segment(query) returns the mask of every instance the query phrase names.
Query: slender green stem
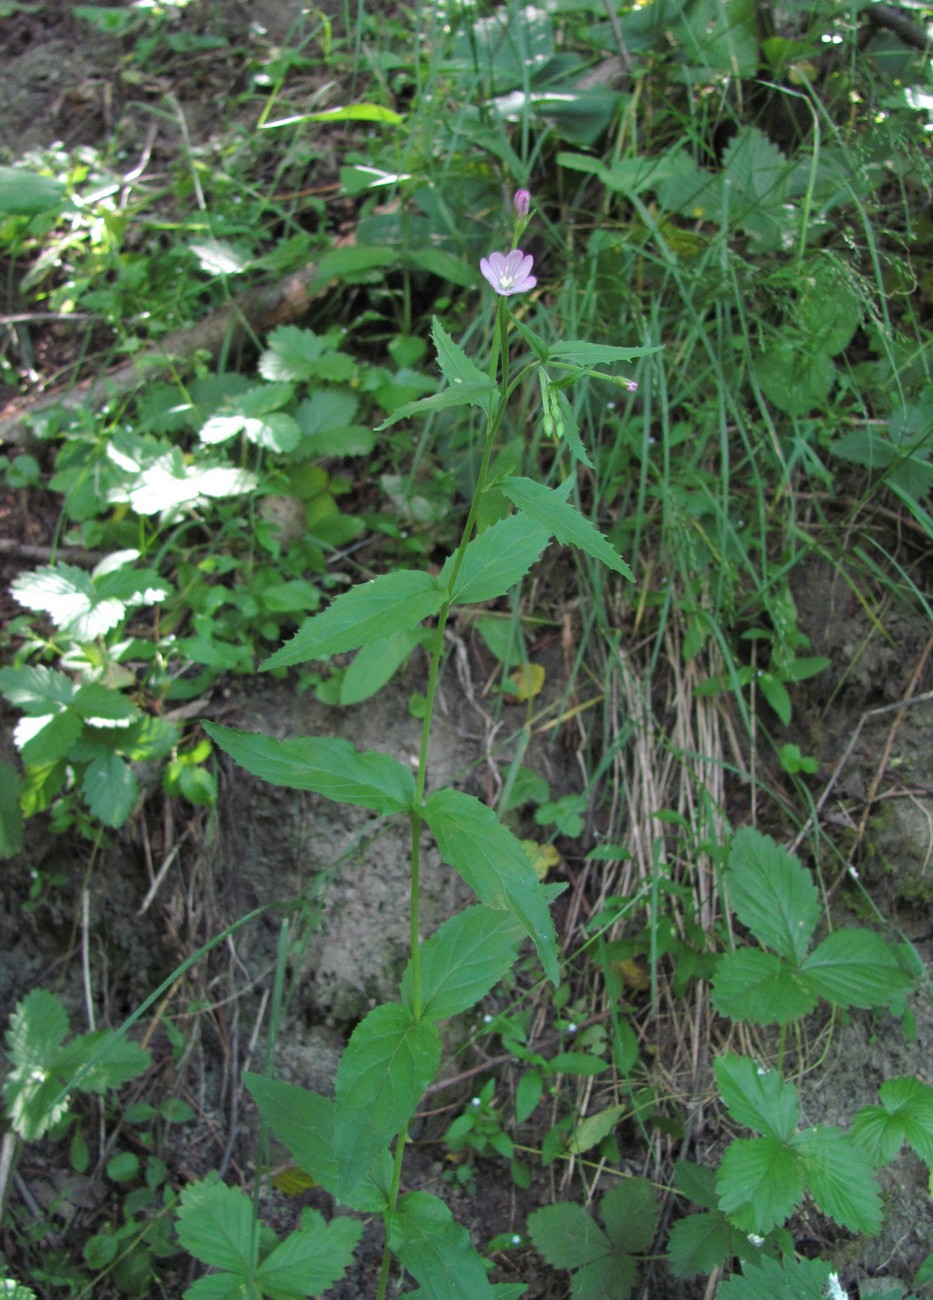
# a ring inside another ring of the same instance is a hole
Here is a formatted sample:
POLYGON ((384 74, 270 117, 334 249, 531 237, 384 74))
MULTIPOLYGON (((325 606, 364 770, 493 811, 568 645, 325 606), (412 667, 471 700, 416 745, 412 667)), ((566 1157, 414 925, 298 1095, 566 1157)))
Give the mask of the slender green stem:
MULTIPOLYGON (((418 1022, 422 1014, 421 941, 419 931, 420 896, 420 837, 424 820, 421 810, 426 788, 430 736, 444 644, 445 631, 451 605, 449 599, 439 611, 432 640, 416 780, 416 794, 411 815, 410 939, 411 953, 411 1007, 413 1018, 418 1022)), ((496 401, 490 403, 483 452, 472 501, 455 554, 449 581, 449 590, 453 589, 474 529, 480 501, 486 486, 492 454, 510 393, 508 337, 509 317, 505 299, 500 297, 493 340, 490 373, 494 383, 498 380, 499 390, 496 401)), ((389 1209, 394 1210, 398 1201, 407 1123, 396 1138, 391 1186, 389 1192, 389 1209)), ((391 1257, 387 1238, 383 1253, 377 1291, 377 1300, 385 1300, 391 1265, 391 1257)))

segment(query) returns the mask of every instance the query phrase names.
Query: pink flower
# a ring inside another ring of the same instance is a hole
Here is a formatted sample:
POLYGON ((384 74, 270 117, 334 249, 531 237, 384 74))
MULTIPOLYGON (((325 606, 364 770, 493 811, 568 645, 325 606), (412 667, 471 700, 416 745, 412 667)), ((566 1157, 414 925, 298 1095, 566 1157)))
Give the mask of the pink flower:
POLYGON ((536 277, 531 274, 533 267, 533 256, 524 254, 520 249, 514 249, 506 254, 492 251, 487 258, 480 259, 480 270, 495 292, 503 296, 507 296, 532 289, 537 283, 536 277))
POLYGON ((519 189, 514 192, 513 205, 518 218, 522 219, 528 216, 531 199, 531 195, 529 191, 525 189, 519 189))

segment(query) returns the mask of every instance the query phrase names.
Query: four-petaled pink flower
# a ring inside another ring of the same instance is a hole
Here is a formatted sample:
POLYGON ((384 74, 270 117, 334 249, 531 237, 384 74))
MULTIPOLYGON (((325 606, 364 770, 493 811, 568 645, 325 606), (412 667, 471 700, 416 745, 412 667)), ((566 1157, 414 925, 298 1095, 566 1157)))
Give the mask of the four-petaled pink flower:
POLYGON ((513 205, 518 218, 522 219, 528 216, 531 199, 531 193, 526 189, 517 189, 514 194, 513 201, 513 205))
POLYGON ((531 273, 533 268, 533 256, 524 254, 520 249, 514 249, 507 254, 492 251, 487 258, 480 259, 480 270, 495 292, 503 296, 507 296, 532 289, 537 283, 536 277, 531 273))

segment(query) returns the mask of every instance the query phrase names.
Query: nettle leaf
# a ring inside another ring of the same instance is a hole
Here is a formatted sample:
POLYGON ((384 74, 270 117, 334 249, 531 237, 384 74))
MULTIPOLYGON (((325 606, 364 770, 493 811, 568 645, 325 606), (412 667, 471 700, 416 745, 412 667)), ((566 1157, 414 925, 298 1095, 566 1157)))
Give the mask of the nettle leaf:
POLYGON ((720 1094, 735 1121, 757 1132, 786 1142, 794 1136, 799 1118, 799 1097, 793 1084, 786 1082, 777 1070, 764 1070, 748 1057, 731 1054, 715 1059, 714 1072, 720 1094))
POLYGON ((712 986, 711 1000, 718 1013, 740 1022, 763 1025, 792 1023, 810 1013, 817 1004, 817 995, 803 978, 800 972, 775 954, 755 949, 743 948, 722 955, 716 965, 712 986))
POLYGON ((363 1229, 363 1223, 343 1215, 327 1223, 319 1212, 306 1207, 301 1214, 301 1226, 270 1252, 261 1263, 255 1275, 260 1288, 271 1295, 282 1294, 305 1296, 322 1296, 344 1273, 350 1263, 363 1229))
POLYGON ((312 660, 321 660, 383 638, 399 631, 411 630, 438 610, 447 598, 447 593, 430 574, 416 570, 399 570, 358 585, 336 598, 327 609, 309 619, 290 641, 261 665, 263 670, 292 666, 312 660))
POLYGON ((92 641, 118 625, 127 614, 123 601, 99 594, 91 575, 75 566, 61 563, 20 575, 10 587, 19 602, 29 608, 47 613, 58 629, 83 644, 92 641))
POLYGON ((312 791, 335 801, 369 808, 384 815, 406 811, 413 805, 415 792, 414 779, 410 770, 390 755, 375 751, 359 751, 349 742, 339 738, 321 737, 300 737, 280 740, 212 723, 204 723, 205 729, 213 741, 249 772, 274 785, 312 791))
MULTIPOLYGON (((336 1109, 334 1101, 296 1085, 245 1072, 244 1082, 273 1134, 288 1148, 297 1164, 332 1196, 336 1197, 338 1168, 334 1144, 336 1109)), ((355 1192, 344 1201, 349 1207, 364 1213, 382 1213, 386 1207, 392 1172, 391 1156, 387 1150, 380 1153, 355 1192)))
POLYGON ((601 562, 630 581, 634 581, 634 575, 629 567, 595 525, 572 506, 557 492, 533 480, 520 477, 509 477, 499 484, 500 490, 522 512, 550 531, 559 543, 574 546, 601 562))
POLYGON ((791 1142, 807 1180, 808 1190, 818 1207, 842 1226, 856 1233, 876 1234, 881 1228, 882 1204, 869 1159, 846 1134, 831 1126, 821 1125, 802 1130, 791 1142))
POLYGON ((413 1114, 419 1099, 435 1075, 440 1057, 440 1038, 433 1022, 416 1022, 407 1008, 397 1003, 375 1007, 355 1029, 339 1063, 336 1080, 336 1116, 334 1146, 338 1164, 337 1196, 342 1199, 354 1194, 375 1160, 413 1114))
POLYGON ((728 902, 733 912, 763 945, 771 948, 792 963, 799 964, 805 956, 820 915, 818 893, 809 875, 797 859, 773 839, 750 827, 744 827, 733 838, 726 877, 728 902))
POLYGON ((864 1009, 886 1005, 893 996, 907 992, 916 985, 917 979, 907 965, 907 954, 903 948, 889 943, 873 930, 848 928, 835 931, 820 943, 801 966, 801 973, 807 987, 838 1006, 853 1006, 864 1009))
POLYGON ((251 1199, 240 1188, 223 1185, 216 1172, 211 1172, 204 1180, 187 1186, 181 1194, 176 1217, 176 1229, 180 1243, 187 1252, 204 1263, 234 1273, 244 1282, 251 1275, 256 1263, 256 1240, 252 1231, 253 1207, 251 1199))
MULTIPOLYGON (((508 592, 531 568, 547 545, 550 535, 549 530, 519 513, 493 524, 469 542, 450 597, 452 604, 477 603, 494 599, 508 592)), ((455 556, 451 554, 443 566, 438 580, 442 586, 448 586, 454 571, 455 556)))
POLYGON ((424 805, 424 816, 437 841, 442 858, 456 869, 482 902, 495 910, 507 910, 517 917, 533 941, 546 974, 556 985, 559 980, 556 939, 545 892, 520 841, 501 823, 494 812, 474 797, 449 789, 442 789, 429 796, 424 805))
POLYGON ((419 1283, 419 1295, 431 1300, 494 1300, 500 1291, 490 1285, 482 1258, 473 1246, 466 1229, 454 1221, 449 1208, 438 1198, 425 1192, 411 1192, 401 1197, 397 1209, 386 1215, 389 1246, 402 1265, 419 1283))
MULTIPOLYGON (((447 920, 421 947, 421 964, 423 1018, 434 1021, 447 1019, 476 1005, 511 968, 516 959, 519 945, 524 936, 524 926, 510 913, 476 905, 447 920)), ((402 978, 401 993, 406 1006, 412 1007, 412 972, 410 961, 402 978)))
POLYGON ((723 1154, 717 1179, 717 1190, 721 1210, 735 1226, 746 1232, 763 1235, 786 1220, 803 1197, 804 1181, 800 1159, 787 1143, 773 1137, 734 1140, 723 1154))
POLYGON ((892 1160, 906 1141, 928 1165, 933 1165, 933 1087, 914 1077, 901 1077, 884 1081, 879 1092, 880 1106, 864 1106, 854 1117, 851 1129, 851 1138, 864 1150, 875 1165, 879 1166, 892 1160))
POLYGON ((589 1212, 580 1204, 573 1202, 560 1202, 540 1208, 528 1216, 527 1229, 535 1248, 552 1267, 564 1269, 575 1269, 612 1253, 612 1243, 589 1212))

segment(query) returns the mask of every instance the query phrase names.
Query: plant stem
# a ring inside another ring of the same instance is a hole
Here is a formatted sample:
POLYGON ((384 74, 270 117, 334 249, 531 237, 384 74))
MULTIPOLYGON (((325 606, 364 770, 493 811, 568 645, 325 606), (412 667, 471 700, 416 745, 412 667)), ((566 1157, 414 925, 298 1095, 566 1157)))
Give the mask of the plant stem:
MULTIPOLYGON (((420 1021, 422 1014, 421 941, 419 931, 420 896, 420 838, 424 819, 421 811, 426 787, 430 736, 444 645, 444 637, 451 604, 449 599, 439 611, 432 641, 417 770, 415 800, 411 815, 410 938, 412 986, 411 1008, 414 1021, 420 1021)), ((509 393, 508 311, 505 298, 499 297, 490 368, 491 379, 500 383, 496 402, 490 402, 484 446, 474 494, 455 554, 448 589, 453 590, 474 530, 479 504, 486 486, 495 441, 502 424, 509 393)), ((389 1191, 389 1211, 397 1207, 405 1143, 406 1123, 396 1139, 391 1187, 389 1191)), ((391 1264, 387 1233, 377 1290, 377 1300, 385 1300, 391 1264)))

